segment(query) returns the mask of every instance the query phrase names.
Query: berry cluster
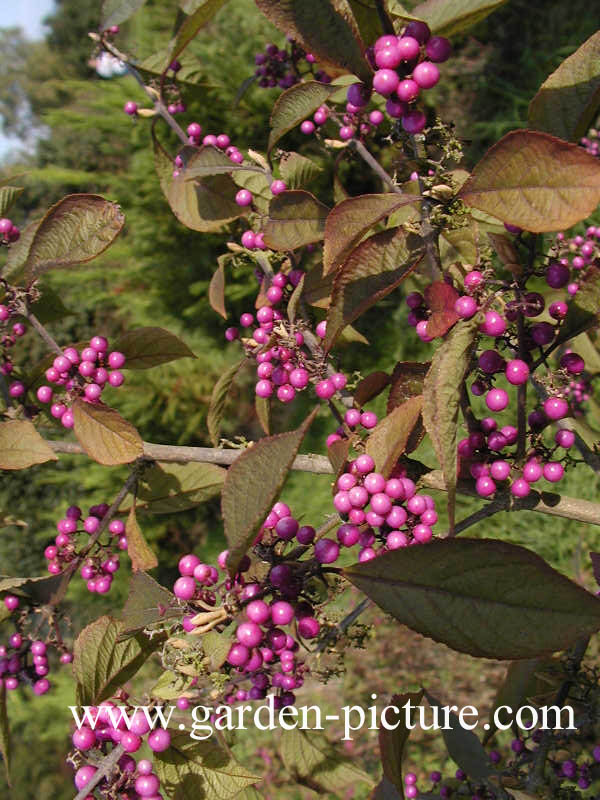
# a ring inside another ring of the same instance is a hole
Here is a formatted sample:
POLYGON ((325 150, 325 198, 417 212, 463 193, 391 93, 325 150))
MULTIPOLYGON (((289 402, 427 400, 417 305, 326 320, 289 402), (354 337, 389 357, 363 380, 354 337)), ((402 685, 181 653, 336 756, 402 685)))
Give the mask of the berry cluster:
POLYGON ((145 758, 136 760, 132 755, 140 750, 144 741, 152 752, 161 753, 169 748, 171 741, 170 733, 164 728, 151 728, 151 723, 145 713, 139 708, 124 706, 128 696, 123 690, 119 694, 119 707, 109 701, 87 710, 86 723, 74 731, 71 741, 76 749, 69 759, 75 770, 74 782, 78 791, 84 789, 93 778, 98 768, 94 763, 102 759, 108 754, 107 743, 120 744, 126 753, 117 762, 118 769, 107 778, 103 778, 99 786, 104 796, 124 798, 131 800, 163 800, 159 792, 160 780, 153 770, 153 762, 145 758))
MULTIPOLYGON (((60 395, 51 385, 43 385, 38 388, 36 394, 38 401, 45 404, 51 403, 50 412, 53 417, 59 420, 65 428, 72 428, 74 423, 71 406, 75 399, 81 397, 87 402, 94 403, 99 401, 103 391, 107 384, 113 387, 119 387, 124 383, 124 377, 120 369, 125 363, 125 356, 119 351, 109 351, 107 338, 100 336, 93 336, 88 346, 79 351, 74 347, 66 347, 62 354, 55 358, 51 367, 46 370, 45 376, 48 383, 60 387, 60 395)), ((19 381, 10 385, 10 392, 13 397, 23 396, 26 391, 25 385, 19 381)))
POLYGON ((296 84, 301 78, 299 66, 302 61, 312 63, 305 52, 295 42, 291 41, 290 50, 280 49, 274 44, 267 44, 264 51, 255 54, 255 74, 258 79, 258 85, 263 88, 272 88, 276 87, 287 89, 296 84))
MULTIPOLYGON (((303 277, 302 270, 293 270, 288 273, 280 272, 273 276, 271 283, 266 292, 266 303, 256 310, 256 315, 246 311, 240 318, 240 325, 244 328, 250 328, 257 323, 249 338, 241 338, 247 356, 256 360, 258 381, 255 388, 257 396, 269 399, 274 393, 282 403, 292 402, 297 392, 305 389, 310 383, 314 383, 315 393, 319 399, 328 400, 346 387, 347 378, 341 371, 327 376, 327 357, 318 344, 310 350, 306 345, 307 330, 301 321, 292 323, 286 318, 285 309, 294 289, 303 277)), ((225 333, 226 340, 233 341, 239 337, 239 329, 230 326, 225 333)), ((323 338, 326 332, 326 325, 324 321, 316 326, 316 336, 323 338)))
POLYGON ((595 128, 590 128, 587 133, 586 136, 581 139, 579 143, 591 156, 600 157, 600 132, 595 128))
MULTIPOLYGON (((30 685, 36 695, 43 695, 49 690, 51 685, 47 677, 50 670, 48 661, 49 647, 48 643, 40 639, 33 640, 17 629, 9 636, 7 644, 0 646, 0 685, 10 691, 17 689, 21 685, 30 685)), ((3 599, 6 609, 11 613, 19 610, 20 600, 16 595, 6 594, 3 599)), ((60 664, 66 664, 72 661, 72 655, 61 646, 60 664)))
POLYGON ((370 455, 362 454, 357 457, 338 478, 333 502, 335 509, 349 521, 338 529, 337 538, 340 544, 349 547, 360 544, 359 562, 370 560, 388 550, 394 550, 414 544, 425 544, 433 538, 432 528, 438 520, 433 499, 428 495, 417 494, 414 482, 400 474, 387 480, 383 475, 375 471, 375 463, 370 455), (375 549, 376 541, 380 546, 375 549))
MULTIPOLYGON (((508 481, 512 495, 520 499, 530 493, 532 484, 543 478, 552 483, 560 481, 570 460, 568 452, 575 442, 575 434, 560 422, 569 416, 581 414, 580 404, 590 397, 591 385, 584 375, 585 361, 581 356, 567 349, 560 354, 555 368, 542 377, 534 372, 547 363, 550 353, 559 351, 555 343, 568 312, 570 301, 585 284, 590 270, 595 270, 600 254, 598 243, 600 230, 590 226, 585 235, 567 239, 561 232, 541 267, 531 267, 519 282, 497 280, 492 270, 471 270, 464 277, 464 293, 460 296, 449 280, 433 284, 425 290, 425 297, 418 292, 411 292, 405 300, 409 308, 408 320, 422 340, 427 342, 446 333, 456 319, 470 319, 480 314, 479 330, 484 342, 474 365, 471 392, 475 397, 483 397, 487 411, 497 414, 508 408, 511 402, 511 387, 522 387, 532 380, 541 400, 527 417, 528 425, 520 455, 509 449, 518 444, 518 429, 512 425, 500 426, 493 416, 469 420, 469 435, 459 443, 458 452, 464 470, 475 479, 479 496, 490 497, 496 492, 498 482, 508 481), (548 308, 548 314, 552 321, 538 321, 546 306, 544 297, 536 291, 527 291, 526 284, 529 279, 543 279, 552 290, 567 288, 566 300, 553 299, 548 308), (439 315, 428 306, 427 298, 437 303, 436 312, 443 298, 446 325, 439 327, 439 315), (554 423, 559 424, 551 443, 543 438, 543 431, 554 423), (485 338, 494 340, 490 348, 485 338)), ((520 238, 523 232, 507 225, 508 231, 520 238)))
POLYGON ((47 569, 52 574, 58 574, 74 562, 81 563, 83 551, 85 555, 80 572, 81 576, 86 582, 87 588, 91 593, 105 594, 110 591, 114 573, 118 571, 120 564, 118 551, 127 551, 127 542, 124 523, 119 519, 112 519, 107 526, 107 541, 103 542, 100 538, 94 541, 92 549, 88 553, 89 544, 88 537, 92 537, 99 531, 101 523, 110 507, 104 503, 90 507, 88 514, 84 519, 81 508, 74 506, 68 507, 65 516, 57 522, 58 533, 53 544, 46 547, 44 554, 48 562, 47 569))
POLYGON ((338 544, 328 539, 315 540, 315 528, 306 525, 302 526, 292 515, 289 505, 278 501, 265 519, 254 545, 255 553, 271 565, 267 578, 260 582, 245 579, 250 567, 249 557, 244 559, 234 580, 219 575, 219 571, 225 572, 228 550, 218 556, 218 567, 203 564, 193 553, 183 556, 179 562, 180 577, 175 581, 173 589, 175 596, 186 604, 183 626, 188 633, 200 635, 228 621, 230 617, 239 614, 235 637, 223 668, 232 681, 224 686, 224 701, 229 704, 239 701, 263 699, 271 688, 276 690, 273 706, 280 708, 295 703, 294 690, 301 687, 308 668, 299 653, 304 642, 319 637, 321 626, 315 615, 309 588, 310 578, 319 572, 320 565, 334 562, 339 552, 338 544), (314 546, 312 559, 295 561, 291 553, 286 560, 282 552, 293 540, 304 548, 314 546), (241 682, 247 682, 247 688, 242 688, 241 682))
MULTIPOLYGON (((188 141, 190 145, 198 147, 203 146, 208 146, 217 148, 225 153, 232 163, 240 164, 244 161, 244 157, 237 147, 231 145, 230 137, 226 134, 208 134, 202 137, 202 126, 197 122, 192 122, 187 127, 188 141)), ((174 160, 174 166, 173 177, 176 178, 180 175, 180 171, 185 165, 181 156, 177 155, 174 160)))
POLYGON ((16 242, 20 237, 20 230, 9 218, 0 218, 0 244, 7 245, 16 242))
MULTIPOLYGON (((16 300, 14 292, 9 287, 5 285, 5 292, 4 303, 0 304, 0 373, 6 376, 12 373, 14 366, 11 351, 18 339, 26 334, 26 327, 24 323, 20 321, 15 321, 15 317, 18 316, 16 309, 16 300)), ((15 395, 15 390, 9 388, 9 394, 13 397, 17 397, 19 393, 18 388, 15 395)))

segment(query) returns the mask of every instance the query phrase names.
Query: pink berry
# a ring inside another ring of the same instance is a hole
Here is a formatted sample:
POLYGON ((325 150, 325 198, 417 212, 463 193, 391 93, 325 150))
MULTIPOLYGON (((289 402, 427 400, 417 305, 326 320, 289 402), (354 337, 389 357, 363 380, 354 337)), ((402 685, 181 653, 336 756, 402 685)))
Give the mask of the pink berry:
POLYGON ((274 195, 278 195, 287 190, 287 186, 283 180, 276 179, 272 182, 270 186, 271 193, 274 195))
POLYGON ((496 491, 496 486, 494 482, 490 477, 486 476, 482 476, 477 479, 476 484, 476 490, 479 495, 483 497, 487 497, 492 495, 496 491))
POLYGON ((311 135, 315 130, 315 124, 310 120, 305 120, 301 123, 300 128, 301 132, 306 135, 311 135))
POLYGON ((466 319, 470 319, 477 311, 478 307, 474 298, 468 295, 465 295, 458 298, 455 303, 455 310, 459 317, 466 319))
POLYGON ((436 85, 439 80, 440 76, 439 70, 435 64, 428 61, 422 61, 413 69, 413 79, 422 89, 429 89, 436 85))
MULTIPOLYGON (((411 102, 419 95, 420 89, 419 85, 413 79, 405 79, 398 84, 396 90, 396 94, 401 102, 407 103, 411 102)), ((405 109, 404 114, 408 113, 408 109, 405 109)))
POLYGON ((435 36, 430 38, 426 45, 426 55, 433 63, 441 63, 447 61, 452 52, 452 45, 446 37, 435 36))
POLYGON ((235 197, 235 201, 239 206, 244 207, 248 206, 252 203, 253 197, 250 191, 245 189, 241 189, 236 193, 235 197))
POLYGON ((149 748, 155 752, 164 752, 170 745, 171 738, 168 731, 161 728, 159 728, 152 731, 148 737, 147 742, 149 748))
POLYGON ((572 447, 575 442, 575 434, 573 431, 565 429, 561 429, 556 432, 555 437, 555 442, 561 447, 565 449, 572 447))
POLYGON ((543 405, 544 412, 548 418, 555 421, 563 418, 567 416, 569 411, 569 407, 567 401, 559 397, 548 397, 543 405))
POLYGON ((127 101, 124 105, 123 109, 126 114, 130 116, 133 116, 137 114, 138 106, 134 101, 127 101))
POLYGON ((506 329, 506 322, 502 316, 498 312, 492 311, 487 311, 485 314, 485 319, 479 328, 481 332, 489 336, 497 337, 504 333, 506 329))
POLYGON ((519 359, 514 359, 507 363, 505 372, 507 380, 514 385, 520 385, 526 383, 529 376, 529 366, 523 361, 519 359))
POLYGON ((508 393, 502 389, 492 389, 487 394, 485 400, 487 407, 492 411, 498 412, 506 408, 509 401, 508 393))
POLYGON ((562 465, 558 462, 547 462, 543 467, 543 475, 546 480, 550 482, 557 482, 561 480, 564 474, 564 469, 562 465))

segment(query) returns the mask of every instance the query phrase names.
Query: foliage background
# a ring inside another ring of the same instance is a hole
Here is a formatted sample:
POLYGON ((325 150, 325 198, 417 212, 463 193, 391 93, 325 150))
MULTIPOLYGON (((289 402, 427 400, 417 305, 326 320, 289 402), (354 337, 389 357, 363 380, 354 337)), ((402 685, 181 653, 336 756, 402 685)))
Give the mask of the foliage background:
MULTIPOLYGON (((12 217, 21 227, 68 192, 97 192, 121 204, 126 216, 126 230, 111 250, 79 274, 54 273, 49 281, 72 313, 51 327, 60 342, 81 341, 96 331, 114 339, 122 330, 139 325, 160 325, 182 336, 198 358, 127 376, 129 389, 106 398, 139 427, 148 442, 208 445, 205 412, 215 379, 239 357, 238 345, 224 345, 225 322, 209 309, 206 299, 207 285, 227 237, 197 234, 178 225, 163 199, 154 170, 148 122, 128 118, 121 109, 127 99, 143 102, 132 78, 101 80, 91 66, 92 44, 86 33, 97 28, 100 4, 97 0, 59 0, 45 41, 30 43, 16 29, 0 29, 0 113, 4 130, 28 139, 33 130, 40 134, 34 152, 3 166, 4 176, 24 173, 25 191, 12 217)), ((436 101, 464 141, 469 167, 506 131, 525 125, 527 104, 545 77, 596 29, 587 0, 512 0, 456 43, 456 57, 446 65, 436 101)), ((253 71, 254 56, 269 40, 284 45, 283 39, 256 10, 252 0, 232 0, 189 48, 200 64, 201 84, 184 93, 188 111, 179 121, 199 120, 206 132, 227 132, 240 148, 264 149, 268 133, 268 116, 277 92, 252 87, 235 106, 238 88, 253 71)), ((120 469, 108 470, 77 457, 62 457, 59 463, 4 476, 0 484, 0 512, 19 522, 0 528, 0 571, 5 574, 43 574, 43 549, 54 535, 54 524, 72 502, 84 506, 112 499, 126 474, 120 469)), ((440 688, 455 703, 460 692, 468 703, 489 699, 492 681, 502 670, 481 671, 483 667, 379 619, 379 636, 369 644, 368 654, 347 653, 347 676, 305 691, 319 693, 323 703, 335 703, 339 690, 356 702, 372 690, 388 694, 433 668, 432 689, 440 688)), ((63 763, 68 744, 72 685, 66 670, 53 672, 54 690, 40 701, 28 692, 11 696, 9 710, 16 754, 12 788, 0 783, 3 798, 22 800, 34 785, 39 796, 65 800, 73 796, 71 770, 63 763)), ((581 576, 596 534, 580 524, 523 513, 517 517, 497 516, 472 535, 489 533, 528 545, 568 575, 581 576)), ((171 584, 179 555, 192 550, 205 559, 215 558, 223 543, 217 502, 173 517, 148 517, 140 521, 159 558, 158 581, 171 584)), ((389 369, 397 359, 424 359, 427 351, 406 326, 406 308, 397 290, 358 324, 370 344, 341 351, 341 366, 347 370, 389 369)), ((168 42, 177 10, 175 0, 152 0, 122 29, 118 45, 141 60, 168 42)), ((69 590, 69 614, 76 631, 92 618, 119 608, 126 595, 128 568, 125 560, 109 597, 90 596, 76 580, 69 590)), ((298 473, 289 480, 285 499, 315 525, 330 508, 329 481, 298 473)), ((229 403, 225 436, 259 436, 251 402, 252 375, 241 379, 229 403)), ((237 275, 226 293, 232 320, 251 305, 256 283, 250 272, 237 275)), ((592 500, 598 495, 597 479, 587 477, 584 483, 572 476, 562 484, 565 493, 592 500)), ((292 132, 285 145, 311 154, 328 171, 313 143, 292 132)), ((303 415, 302 407, 277 411, 275 427, 283 430, 303 415)), ((330 424, 324 419, 314 426, 307 449, 319 451, 330 424)), ((32 336, 21 343, 22 359, 34 364, 42 352, 32 336)), ((355 752, 375 767, 373 736, 355 744, 355 752)), ((437 766, 426 739, 416 753, 423 765, 437 766)), ((364 174, 349 175, 353 191, 364 191, 364 174)), ((471 502, 462 500, 458 516, 468 513, 471 502)), ((285 797, 297 797, 300 789, 287 789, 285 797)), ((252 756, 257 747, 241 742, 252 756)), ((278 770, 259 758, 264 770, 278 770)))

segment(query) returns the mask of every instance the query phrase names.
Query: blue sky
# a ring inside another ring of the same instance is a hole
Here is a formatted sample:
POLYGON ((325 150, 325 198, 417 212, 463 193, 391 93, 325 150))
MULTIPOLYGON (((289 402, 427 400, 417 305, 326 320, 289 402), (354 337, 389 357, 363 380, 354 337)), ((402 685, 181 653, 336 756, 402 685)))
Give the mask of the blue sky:
MULTIPOLYGON (((2 27, 22 27, 27 37, 33 40, 42 38, 44 34, 44 28, 41 21, 54 9, 54 0, 16 0, 16 2, 2 2, 2 27)), ((0 158, 19 143, 14 140, 8 139, 0 134, 0 158)))

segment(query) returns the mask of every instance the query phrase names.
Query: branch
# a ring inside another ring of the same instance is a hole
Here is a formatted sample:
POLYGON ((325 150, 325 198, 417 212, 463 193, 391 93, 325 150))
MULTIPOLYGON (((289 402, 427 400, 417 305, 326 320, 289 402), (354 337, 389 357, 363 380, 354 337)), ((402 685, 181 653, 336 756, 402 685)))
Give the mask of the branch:
POLYGON ((369 598, 365 598, 344 618, 333 628, 329 632, 321 642, 315 652, 320 653, 324 651, 331 641, 335 640, 347 630, 372 603, 369 598))
POLYGON ((129 72, 152 102, 157 113, 164 119, 167 124, 175 133, 183 144, 188 144, 188 138, 185 133, 165 106, 160 96, 147 86, 139 72, 131 63, 126 55, 120 51, 112 44, 103 39, 98 34, 91 32, 89 35, 91 39, 100 44, 109 52, 125 64, 129 72))
POLYGON ((74 800, 84 800, 91 795, 96 786, 105 778, 110 777, 116 767, 119 760, 123 755, 125 751, 122 745, 118 743, 113 749, 103 760, 100 766, 94 774, 90 781, 75 796, 74 800))
POLYGON ((390 189, 397 194, 405 194, 402 189, 383 168, 364 145, 363 143, 356 139, 352 139, 349 143, 349 147, 357 152, 361 157, 390 189))
MULTIPOLYGON (((515 511, 528 510, 600 526, 600 504, 556 494, 552 492, 532 492, 528 497, 519 499, 506 496, 506 511, 515 511)), ((186 463, 193 462, 217 464, 227 466, 233 463, 245 450, 163 445, 143 442, 143 458, 159 461, 186 463)), ((333 469, 327 457, 315 454, 298 455, 292 465, 292 469, 317 474, 333 475, 333 469)), ((443 491, 447 491, 442 472, 438 470, 433 470, 420 478, 421 487, 443 491)), ((84 449, 77 443, 52 440, 47 440, 47 444, 57 453, 86 455, 84 449)), ((473 484, 463 481, 458 484, 458 493, 479 498, 473 484)), ((492 504, 500 502, 498 497, 492 504)))
POLYGON ((46 328, 28 308, 24 307, 20 311, 27 319, 49 348, 59 355, 64 355, 62 349, 46 328))
MULTIPOLYGON (((429 276, 433 281, 441 277, 442 271, 438 241, 438 233, 431 223, 431 212, 433 205, 431 201, 425 198, 422 202, 421 207, 421 236, 425 243, 426 253, 429 264, 429 276)), ((426 156, 422 142, 417 137, 417 135, 411 135, 411 140, 415 157, 420 160, 424 159, 426 156)), ((419 175, 418 179, 419 193, 423 195, 423 184, 419 175)))

